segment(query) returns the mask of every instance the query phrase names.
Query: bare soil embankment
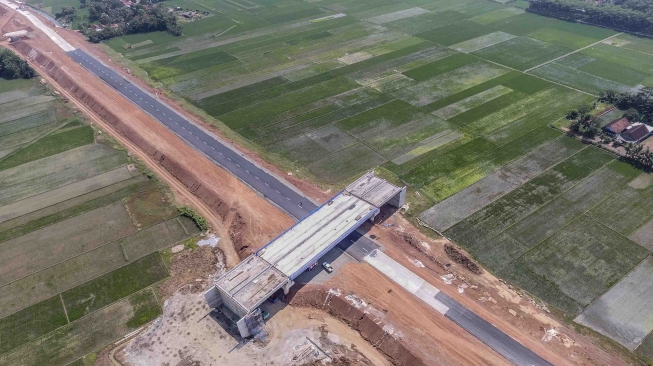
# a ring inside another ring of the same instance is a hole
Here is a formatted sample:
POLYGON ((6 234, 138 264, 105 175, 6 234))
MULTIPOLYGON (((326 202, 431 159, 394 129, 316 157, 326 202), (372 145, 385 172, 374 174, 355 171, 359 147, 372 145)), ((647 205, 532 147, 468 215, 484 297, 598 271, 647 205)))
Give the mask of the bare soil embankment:
POLYGON ((424 362, 410 351, 405 345, 406 339, 402 339, 395 331, 393 326, 385 322, 383 313, 373 311, 360 300, 353 296, 345 296, 340 290, 315 287, 308 291, 301 291, 292 298, 290 305, 301 307, 309 307, 322 310, 339 319, 360 333, 362 337, 381 352, 395 365, 418 366, 427 366, 424 362))
POLYGON ((259 196, 229 173, 218 167, 205 157, 182 141, 158 122, 129 102, 108 86, 75 63, 60 50, 54 49, 44 41, 39 41, 38 33, 34 40, 16 42, 12 45, 18 53, 31 62, 43 76, 56 86, 64 95, 90 114, 102 126, 128 148, 136 151, 155 173, 170 184, 175 192, 184 191, 181 198, 182 203, 191 205, 207 217, 218 234, 222 238, 228 265, 233 266, 241 260, 238 254, 245 255, 247 251, 236 251, 231 244, 231 236, 238 237, 237 249, 261 245, 276 235, 292 223, 291 219, 259 196), (234 225, 231 221, 235 219, 239 222, 234 225))

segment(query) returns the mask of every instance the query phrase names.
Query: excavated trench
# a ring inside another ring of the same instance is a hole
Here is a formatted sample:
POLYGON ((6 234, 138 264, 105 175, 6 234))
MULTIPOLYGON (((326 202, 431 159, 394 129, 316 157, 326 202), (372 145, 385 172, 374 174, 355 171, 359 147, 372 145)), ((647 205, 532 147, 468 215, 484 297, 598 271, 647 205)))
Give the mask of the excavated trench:
POLYGON ((363 338, 385 355, 387 359, 395 365, 416 366, 427 366, 424 362, 407 348, 402 338, 395 333, 392 325, 385 322, 383 314, 379 311, 375 311, 358 299, 352 296, 344 296, 340 290, 320 287, 307 290, 303 289, 292 294, 290 305, 300 307, 309 307, 322 310, 339 319, 361 334, 363 338))

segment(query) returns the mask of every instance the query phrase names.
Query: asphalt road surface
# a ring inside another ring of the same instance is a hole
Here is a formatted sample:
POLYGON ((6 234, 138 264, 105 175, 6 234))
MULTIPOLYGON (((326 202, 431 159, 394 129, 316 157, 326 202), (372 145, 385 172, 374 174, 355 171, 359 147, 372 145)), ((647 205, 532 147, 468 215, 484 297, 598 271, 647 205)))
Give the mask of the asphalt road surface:
POLYGON ((263 195, 269 200, 296 218, 301 219, 307 216, 316 206, 308 199, 289 187, 278 179, 254 164, 239 153, 228 147, 194 124, 190 122, 149 94, 137 87, 110 68, 104 65, 83 51, 77 49, 68 53, 70 57, 111 86, 124 96, 163 124, 191 145, 206 155, 247 184, 263 195))
POLYGON ((538 366, 553 365, 548 362, 489 323, 442 292, 435 295, 435 299, 441 302, 450 309, 444 315, 511 362, 516 365, 536 365, 538 366))
MULTIPOLYGON (((192 146, 200 151, 288 213, 300 221, 318 207, 311 201, 271 174, 255 165, 241 154, 219 141, 206 132, 127 80, 83 51, 77 49, 68 53, 70 57, 111 86, 124 96, 170 129, 192 146)), ((440 291, 436 297, 451 309, 444 315, 516 365, 551 365, 542 358, 440 291)), ((355 231, 340 243, 339 247, 359 261, 370 252, 379 246, 360 232, 355 231)))

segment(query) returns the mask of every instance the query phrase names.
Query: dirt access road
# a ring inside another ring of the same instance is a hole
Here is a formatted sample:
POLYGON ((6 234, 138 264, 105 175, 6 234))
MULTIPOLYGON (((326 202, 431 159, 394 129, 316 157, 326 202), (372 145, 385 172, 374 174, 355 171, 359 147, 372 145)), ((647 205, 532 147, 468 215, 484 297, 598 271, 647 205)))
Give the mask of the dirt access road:
MULTIPOLYGON (((81 109, 91 116, 96 123, 112 134, 142 159, 164 180, 170 184, 181 201, 195 206, 208 217, 222 238, 229 265, 236 261, 233 245, 258 247, 292 224, 292 220, 253 192, 228 173, 213 164, 181 141, 172 133, 74 62, 39 31, 34 31, 34 39, 27 41, 35 49, 56 61, 57 65, 79 85, 99 100, 122 121, 126 122, 168 155, 177 157, 205 183, 220 191, 230 208, 229 213, 222 218, 200 202, 145 153, 118 134, 91 110, 63 89, 58 89, 81 109), (233 231, 233 222, 237 222, 238 232, 233 231), (238 243, 228 243, 232 238, 237 238, 238 243)), ((365 264, 351 264, 353 269, 334 278, 338 285, 383 306, 393 319, 396 328, 410 335, 407 343, 429 345, 421 350, 425 360, 436 359, 445 364, 500 364, 506 361, 449 321, 431 310, 409 311, 405 309, 419 309, 422 305, 412 296, 388 296, 389 280, 365 264)), ((496 304, 490 300, 484 302, 471 297, 452 288, 447 294, 469 307, 501 329, 546 358, 558 364, 623 364, 621 360, 581 337, 574 341, 576 348, 551 346, 553 342, 544 340, 544 330, 535 331, 522 329, 520 324, 515 324, 514 316, 505 309, 499 312, 485 303, 496 304)), ((519 318, 536 328, 549 329, 552 321, 564 335, 573 332, 554 321, 541 309, 529 309, 519 318)), ((410 250, 400 237, 379 233, 379 237, 386 246, 390 255, 399 262, 406 262, 405 251, 410 250)), ((509 289, 495 278, 485 275, 473 281, 486 281, 488 296, 502 306, 499 294, 509 289)), ((92 53, 73 31, 57 30, 69 42, 92 53)), ((441 287, 437 266, 429 265, 429 269, 419 274, 441 287)), ((325 193, 314 189, 308 189, 316 199, 324 198, 325 193)), ((173 101, 168 104, 179 110, 173 101)), ((109 62, 105 55, 102 61, 109 62)), ((54 79, 46 77, 52 84, 54 79)), ((382 231, 378 226, 372 229, 382 231)))

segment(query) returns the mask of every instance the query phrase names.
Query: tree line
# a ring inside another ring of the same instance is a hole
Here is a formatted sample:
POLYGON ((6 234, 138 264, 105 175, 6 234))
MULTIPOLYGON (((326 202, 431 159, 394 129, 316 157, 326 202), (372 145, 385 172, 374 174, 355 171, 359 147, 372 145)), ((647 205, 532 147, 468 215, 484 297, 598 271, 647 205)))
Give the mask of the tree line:
MULTIPOLYGON (((653 151, 639 143, 621 142, 613 139, 613 137, 606 134, 600 129, 601 123, 599 118, 592 115, 592 111, 596 108, 596 101, 592 104, 587 104, 581 105, 577 108, 569 111, 566 117, 571 121, 570 126, 570 130, 589 138, 593 138, 599 136, 602 143, 607 144, 611 143, 615 147, 623 146, 625 152, 625 157, 640 167, 649 169, 653 169, 653 151)), ((629 122, 634 122, 638 121, 651 125, 653 124, 653 88, 649 87, 645 87, 635 93, 629 92, 618 92, 614 90, 607 90, 600 92, 598 102, 611 104, 625 112, 621 116, 627 118, 629 122)))
POLYGON ((72 22, 76 17, 76 11, 75 7, 69 7, 63 6, 60 12, 55 13, 55 18, 66 23, 72 23, 72 22))
POLYGON ((649 87, 644 87, 636 93, 624 92, 618 92, 614 90, 607 90, 600 92, 599 97, 600 102, 612 104, 622 110, 627 110, 625 115, 631 122, 638 120, 647 124, 653 125, 653 88, 649 87))
POLYGON ((592 115, 592 111, 596 108, 596 103, 584 104, 580 105, 575 109, 571 110, 566 114, 566 118, 571 121, 569 128, 571 130, 589 138, 593 138, 601 132, 600 125, 601 125, 600 121, 597 117, 592 115))
POLYGON ((146 6, 136 3, 127 8, 120 0, 86 0, 83 5, 89 9, 89 21, 97 21, 104 26, 102 30, 98 31, 92 24, 85 23, 80 25, 80 30, 88 37, 91 42, 96 43, 107 39, 125 34, 129 34, 159 31, 165 31, 176 36, 182 35, 182 27, 178 24, 174 13, 168 11, 167 7, 161 4, 146 6))
POLYGON ((646 34, 653 34, 653 3, 649 0, 609 0, 588 1, 580 0, 532 0, 530 6, 527 11, 538 14, 570 21, 579 21, 596 24, 611 28, 646 34))
POLYGON ((28 79, 33 77, 36 73, 34 69, 25 61, 20 58, 14 53, 7 49, 2 49, 0 52, 0 77, 7 79, 14 79, 21 78, 28 79))
MULTIPOLYGON (((653 126, 653 88, 649 87, 644 87, 636 93, 624 92, 620 92, 613 90, 606 90, 599 93, 598 102, 611 104, 624 111, 622 117, 627 118, 629 122, 642 122, 653 126)), ((592 138, 601 133, 600 127, 601 123, 600 119, 591 113, 596 107, 596 102, 589 104, 583 104, 574 109, 567 112, 566 118, 571 121, 569 129, 583 135, 588 138, 592 138)))

